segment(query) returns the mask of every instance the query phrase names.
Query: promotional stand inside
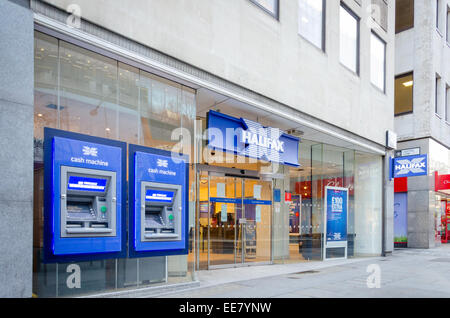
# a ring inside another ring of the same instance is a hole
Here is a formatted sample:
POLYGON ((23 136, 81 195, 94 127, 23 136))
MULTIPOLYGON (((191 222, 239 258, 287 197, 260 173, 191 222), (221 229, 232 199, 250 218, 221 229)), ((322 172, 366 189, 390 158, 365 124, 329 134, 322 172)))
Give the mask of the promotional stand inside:
POLYGON ((126 197, 126 160, 126 143, 58 130, 45 127, 44 135, 44 262, 61 262, 91 260, 122 257, 126 255, 125 205, 123 203, 126 197))
POLYGON ((348 188, 332 187, 325 187, 324 224, 324 233, 325 237, 323 249, 324 253, 323 260, 336 259, 346 259, 348 246, 347 229, 348 207, 348 188))
POLYGON ((135 145, 129 145, 129 222, 130 226, 129 235, 129 258, 142 257, 176 255, 188 254, 188 187, 189 183, 188 178, 188 156, 135 145))

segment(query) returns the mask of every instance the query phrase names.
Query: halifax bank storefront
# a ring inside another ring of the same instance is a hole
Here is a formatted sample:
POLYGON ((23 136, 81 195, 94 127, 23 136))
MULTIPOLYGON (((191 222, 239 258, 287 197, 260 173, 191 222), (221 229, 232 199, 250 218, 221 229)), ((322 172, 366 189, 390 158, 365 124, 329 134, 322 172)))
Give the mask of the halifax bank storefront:
POLYGON ((334 135, 316 129, 271 109, 188 81, 173 74, 166 74, 108 51, 43 27, 37 27, 34 36, 34 178, 33 213, 33 295, 37 297, 59 297, 124 293, 166 286, 196 284, 196 271, 231 267, 294 263, 381 255, 383 223, 383 154, 357 143, 344 142, 334 135))

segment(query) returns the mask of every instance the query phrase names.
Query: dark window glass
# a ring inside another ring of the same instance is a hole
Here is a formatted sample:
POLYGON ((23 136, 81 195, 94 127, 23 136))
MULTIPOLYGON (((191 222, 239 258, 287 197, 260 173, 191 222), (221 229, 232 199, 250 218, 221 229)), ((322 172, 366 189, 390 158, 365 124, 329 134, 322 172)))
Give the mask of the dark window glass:
POLYGON ((396 3, 396 33, 398 33, 409 29, 414 27, 414 0, 397 0, 396 3))

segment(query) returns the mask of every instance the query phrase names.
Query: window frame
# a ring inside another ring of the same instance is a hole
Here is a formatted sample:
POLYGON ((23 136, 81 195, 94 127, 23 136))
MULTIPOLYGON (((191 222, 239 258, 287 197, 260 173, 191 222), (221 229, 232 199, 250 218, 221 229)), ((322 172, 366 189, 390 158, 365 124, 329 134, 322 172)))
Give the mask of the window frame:
MULTIPOLYGON (((386 87, 387 82, 386 78, 387 64, 387 42, 373 30, 371 30, 371 35, 375 36, 378 40, 384 44, 384 53, 383 51, 384 56, 383 67, 383 88, 378 87, 372 80, 372 75, 371 73, 370 78, 371 84, 381 91, 385 94, 386 94, 386 87)), ((372 64, 372 54, 370 54, 371 62, 372 64)))
MULTIPOLYGON (((343 8, 348 13, 356 20, 357 24, 356 29, 357 29, 356 48, 356 71, 353 70, 342 62, 340 52, 339 55, 339 60, 340 64, 346 68, 348 70, 359 77, 360 75, 360 59, 361 52, 360 48, 361 40, 361 19, 351 8, 347 6, 345 2, 341 1, 340 0, 340 4, 339 8, 343 8)), ((339 45, 341 45, 340 40, 341 34, 341 30, 339 26, 339 45)), ((340 15, 339 13, 339 17, 340 19, 340 15)))
POLYGON ((437 73, 436 72, 435 79, 435 105, 434 112, 437 117, 442 118, 441 114, 439 114, 439 108, 440 104, 439 97, 441 97, 440 94, 440 85, 442 81, 442 77, 437 73))
MULTIPOLYGON (((326 0, 322 0, 322 18, 321 29, 322 27, 321 34, 321 47, 319 47, 302 34, 300 32, 300 16, 298 16, 298 22, 297 20, 298 25, 297 32, 300 37, 315 47, 321 50, 321 51, 325 53, 326 51, 326 16, 327 18, 326 11, 327 7, 326 0)), ((299 1, 302 1, 300 0, 297 1, 298 8, 299 10, 299 1)))
POLYGON ((445 121, 450 124, 450 85, 448 84, 446 84, 445 101, 445 106, 444 113, 445 121))
POLYGON ((397 79, 408 76, 412 76, 413 85, 412 86, 412 101, 411 110, 404 112, 396 114, 395 111, 395 91, 394 94, 394 117, 397 117, 414 113, 414 88, 415 84, 414 75, 414 71, 410 71, 410 72, 403 73, 395 76, 394 81, 394 83, 397 79))
MULTIPOLYGON (((389 19, 388 15, 389 9, 389 5, 387 1, 388 0, 379 0, 385 5, 386 11, 386 17, 385 15, 386 26, 382 25, 383 20, 380 15, 380 19, 378 22, 373 16, 373 14, 371 14, 371 17, 372 21, 376 23, 384 32, 388 32, 389 27, 388 23, 389 23, 388 19, 389 19)), ((371 0, 371 4, 373 7, 374 3, 374 0, 371 0)), ((380 8, 380 14, 382 12, 380 8)))
MULTIPOLYGON (((414 28, 415 26, 415 1, 413 0, 412 3, 412 24, 409 26, 403 28, 397 29, 397 24, 395 27, 395 34, 399 34, 400 33, 414 28)), ((396 7, 396 15, 397 13, 397 5, 396 7)), ((397 20, 397 15, 396 18, 397 20)))
POLYGON ((441 33, 440 26, 440 21, 439 17, 440 13, 440 9, 441 1, 439 0, 437 0, 435 1, 436 5, 436 17, 435 15, 436 28, 439 33, 441 33))
POLYGON ((450 3, 448 6, 447 4, 446 17, 446 41, 449 46, 450 44, 450 3))
POLYGON ((275 11, 276 11, 275 13, 269 10, 263 6, 257 1, 259 0, 248 0, 252 3, 274 18, 278 21, 279 21, 280 13, 280 0, 275 0, 276 2, 275 11))

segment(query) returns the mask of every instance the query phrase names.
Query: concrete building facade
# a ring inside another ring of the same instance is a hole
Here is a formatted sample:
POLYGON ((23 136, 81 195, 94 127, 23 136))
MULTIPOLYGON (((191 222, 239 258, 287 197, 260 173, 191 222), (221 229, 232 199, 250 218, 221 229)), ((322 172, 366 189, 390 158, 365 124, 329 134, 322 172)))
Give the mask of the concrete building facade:
POLYGON ((396 78, 396 106, 395 129, 398 135, 399 150, 420 148, 420 153, 428 155, 429 170, 427 176, 407 179, 407 247, 428 248, 441 244, 441 217, 445 212, 445 202, 449 200, 448 191, 440 191, 435 188, 435 172, 442 176, 450 173, 450 115, 449 111, 450 81, 450 39, 449 22, 450 2, 445 0, 433 1, 417 1, 397 1, 397 12, 404 12, 397 15, 396 54, 395 74, 396 78))
POLYGON ((389 180, 389 158, 394 152, 386 144, 386 131, 394 131, 395 1, 346 0, 339 1, 309 1, 209 0, 131 1, 125 5, 123 1, 9 0, 1 3, 2 27, 0 37, 5 48, 0 55, 0 63, 7 72, 1 79, 0 95, 2 157, 0 204, 2 250, 1 297, 54 297, 141 291, 150 288, 195 284, 195 271, 218 267, 282 263, 324 259, 324 190, 326 186, 340 186, 349 190, 347 257, 389 254, 393 251, 394 223, 393 208, 393 181, 389 180), (43 130, 48 127, 167 150, 181 144, 190 157, 189 216, 190 240, 189 255, 135 259, 129 258, 70 263, 45 263, 42 258, 44 222, 43 185, 43 130), (262 160, 225 163, 216 160, 216 150, 207 151, 205 136, 210 111, 254 121, 266 127, 275 127, 301 139, 298 156, 301 166, 295 168, 262 160), (210 203, 214 192, 223 187, 226 198, 265 197, 266 206, 228 206, 230 220, 224 227, 234 229, 233 238, 227 237, 215 213, 222 206, 210 203), (245 210, 259 211, 259 217, 253 216, 257 235, 254 254, 250 253, 241 232, 249 228, 238 224, 239 218, 250 219, 245 210), (185 128, 191 135, 178 144, 172 135, 177 128, 185 128), (72 265, 81 271, 81 287, 70 283, 72 265), (275 189, 284 200, 275 201, 275 189), (10 245, 12 235, 18 238, 10 245), (20 21, 20 27, 11 21, 20 21))

